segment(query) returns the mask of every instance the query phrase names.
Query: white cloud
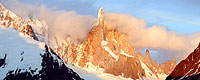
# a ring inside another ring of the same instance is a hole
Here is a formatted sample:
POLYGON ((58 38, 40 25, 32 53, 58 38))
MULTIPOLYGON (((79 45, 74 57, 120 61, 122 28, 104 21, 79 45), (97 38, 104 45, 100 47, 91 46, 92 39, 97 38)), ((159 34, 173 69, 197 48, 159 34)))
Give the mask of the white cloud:
MULTIPOLYGON (((43 4, 36 6, 32 4, 19 2, 18 0, 9 0, 7 1, 11 3, 7 3, 8 7, 15 13, 16 13, 22 17, 24 18, 28 18, 29 15, 32 15, 38 18, 42 23, 42 24, 46 24, 44 28, 48 30, 43 31, 45 32, 40 32, 45 34, 42 35, 48 35, 49 40, 54 43, 55 43, 55 36, 60 44, 61 43, 65 41, 67 35, 71 36, 74 41, 76 40, 83 41, 87 35, 87 34, 96 20, 93 16, 87 15, 81 15, 73 11, 55 10, 55 6, 52 10, 52 8, 48 8, 43 4)), ((79 4, 81 4, 80 2, 79 4)))
MULTIPOLYGON (((177 59, 182 59, 186 57, 198 44, 200 40, 200 33, 195 33, 190 35, 178 34, 176 32, 172 31, 167 31, 164 26, 159 26, 155 25, 151 27, 146 27, 146 22, 142 19, 137 18, 133 16, 127 14, 111 13, 106 13, 105 16, 106 21, 106 25, 108 25, 114 27, 119 31, 128 35, 128 38, 132 45, 139 49, 144 48, 150 48, 154 50, 170 52, 171 53, 165 53, 162 55, 171 56, 176 56, 177 59)), ((16 0, 9 0, 13 2, 8 4, 12 4, 11 10, 12 10, 19 15, 25 17, 31 14, 32 14, 38 18, 43 23, 48 25, 47 30, 45 33, 50 37, 47 37, 53 41, 55 41, 55 37, 57 37, 58 42, 63 42, 65 39, 66 35, 70 35, 74 40, 80 39, 80 40, 84 39, 87 35, 88 31, 89 31, 96 20, 93 16, 87 15, 81 15, 77 13, 74 11, 69 11, 55 10, 55 6, 54 9, 48 8, 44 5, 40 5, 39 7, 29 4, 25 3, 21 3, 16 0)))
POLYGON ((167 53, 162 55, 171 56, 177 56, 175 57, 179 60, 185 58, 191 51, 195 49, 198 44, 200 40, 200 33, 195 33, 190 35, 178 34, 176 32, 172 31, 167 31, 164 26, 159 26, 155 25, 150 27, 146 27, 146 22, 142 19, 137 18, 133 16, 127 14, 113 13, 109 13, 105 14, 106 23, 113 26, 114 27, 119 31, 123 33, 126 33, 130 42, 131 42, 134 47, 139 48, 148 48, 156 50, 162 50, 171 52, 173 53, 167 53), (179 52, 174 54, 173 52, 179 52))

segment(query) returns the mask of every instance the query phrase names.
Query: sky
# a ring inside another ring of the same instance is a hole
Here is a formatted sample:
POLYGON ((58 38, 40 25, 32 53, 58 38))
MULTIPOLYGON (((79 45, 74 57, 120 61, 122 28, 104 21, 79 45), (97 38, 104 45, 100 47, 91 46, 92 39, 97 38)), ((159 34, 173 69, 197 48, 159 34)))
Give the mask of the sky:
MULTIPOLYGON (((191 47, 190 43, 196 41, 197 43, 199 39, 193 39, 195 37, 199 35, 200 29, 200 9, 198 9, 200 6, 199 4, 200 2, 199 0, 165 0, 167 1, 159 0, 114 0, 116 1, 110 0, 3 0, 5 1, 0 1, 5 5, 12 10, 16 10, 15 7, 20 5, 16 5, 15 2, 19 2, 23 4, 30 4, 28 5, 38 6, 45 5, 46 8, 49 8, 55 10, 68 12, 73 11, 77 14, 83 16, 88 16, 97 17, 97 13, 99 8, 103 7, 105 13, 111 13, 109 12, 115 13, 115 14, 124 16, 125 17, 119 19, 125 19, 129 20, 129 18, 127 15, 130 15, 134 22, 136 17, 145 21, 144 25, 146 26, 144 28, 142 25, 141 29, 142 31, 151 33, 157 37, 154 38, 158 38, 163 35, 155 35, 157 33, 154 30, 157 30, 158 34, 162 33, 167 35, 167 39, 165 42, 161 42, 161 46, 160 45, 159 40, 150 40, 152 35, 145 34, 141 34, 143 35, 149 38, 150 38, 149 43, 145 43, 147 45, 138 45, 136 42, 136 48, 139 46, 138 51, 144 52, 146 48, 151 49, 150 51, 154 60, 158 60, 162 62, 167 60, 169 59, 176 58, 179 60, 180 60, 186 57, 181 56, 181 58, 177 58, 178 57, 171 56, 168 59, 164 56, 170 54, 171 52, 170 56, 176 53, 179 55, 182 55, 183 51, 189 47, 191 47), (171 43, 176 43, 180 45, 176 45, 172 47, 179 47, 186 46, 181 44, 189 44, 190 46, 178 49, 171 49, 169 44, 169 46, 169 48, 164 48, 162 47, 163 43, 167 43, 169 41, 170 44, 170 40, 172 40, 171 43), (159 46, 148 46, 151 45, 155 44, 159 46), (192 39, 188 39, 188 38, 192 38, 192 39), (153 31, 156 33, 151 32, 153 31), (154 26, 156 27, 151 27, 154 26)), ((185 51, 184 56, 187 56, 191 50, 192 49, 185 51)), ((143 43, 142 41, 146 41, 143 38, 139 39, 138 43, 143 43)), ((114 16, 109 16, 109 19, 116 19, 112 17, 114 16)), ((197 45, 192 45, 193 50, 196 46, 197 45)), ((143 22, 139 20, 139 23, 143 24, 143 22)), ((133 33, 133 30, 128 33, 133 33)), ((118 17, 120 16, 116 16, 114 17, 118 17)), ((160 41, 162 41, 162 39, 160 39, 160 41)))
POLYGON ((105 4, 104 7, 105 7, 105 11, 110 11, 130 14, 137 17, 145 19, 149 25, 161 25, 166 27, 168 31, 169 30, 172 30, 178 32, 176 33, 190 34, 196 32, 198 32, 200 29, 200 22, 199 18, 200 18, 199 14, 200 12, 198 3, 200 2, 200 1, 196 0, 175 0, 177 1, 171 0, 164 1, 158 0, 148 0, 148 2, 145 0, 128 0, 124 2, 118 1, 114 2, 110 1, 111 2, 106 2, 100 3, 100 5, 105 4))
POLYGON ((172 30, 177 32, 178 33, 189 34, 200 31, 200 22, 199 17, 200 9, 198 9, 200 6, 199 4, 200 2, 199 0, 175 0, 177 1, 171 0, 164 1, 162 0, 147 0, 149 1, 143 0, 114 0, 116 1, 110 0, 100 0, 102 1, 96 0, 98 1, 92 0, 80 0, 76 1, 72 0, 18 0, 25 3, 32 3, 35 5, 44 4, 48 6, 49 7, 56 7, 57 9, 69 11, 73 10, 80 14, 96 16, 97 12, 100 7, 104 7, 105 12, 111 12, 126 13, 137 17, 142 18, 147 22, 149 26, 154 25, 160 25, 165 26, 168 30, 172 30))

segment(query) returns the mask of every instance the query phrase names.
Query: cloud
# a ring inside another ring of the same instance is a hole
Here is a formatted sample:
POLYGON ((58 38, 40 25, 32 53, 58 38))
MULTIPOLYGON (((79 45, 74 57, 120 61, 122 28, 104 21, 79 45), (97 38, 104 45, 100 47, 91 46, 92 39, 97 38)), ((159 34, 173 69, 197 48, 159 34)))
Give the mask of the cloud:
MULTIPOLYGON (((163 61, 163 58, 167 58, 165 60, 169 59, 173 57, 179 60, 184 58, 197 46, 199 41, 200 41, 200 33, 195 33, 190 35, 178 34, 176 32, 172 31, 167 31, 164 26, 160 26, 156 25, 149 27, 147 27, 147 23, 142 19, 127 14, 115 13, 106 13, 105 16, 106 21, 106 25, 108 25, 114 27, 119 31, 128 35, 128 39, 131 43, 137 49, 142 49, 147 48, 158 51, 159 55, 155 57, 163 61), (160 54, 162 54, 162 56, 160 59, 160 54)), ((26 17, 30 15, 31 14, 35 16, 44 24, 46 24, 45 28, 46 30, 44 33, 45 37, 47 37, 51 42, 56 43, 55 37, 57 38, 57 42, 63 43, 62 42, 66 40, 66 35, 68 35, 72 37, 72 39, 77 40, 83 40, 87 35, 92 26, 96 21, 96 20, 93 16, 89 15, 82 15, 78 13, 71 8, 68 10, 73 10, 71 11, 57 10, 55 7, 51 8, 52 7, 48 8, 43 4, 39 5, 40 6, 35 6, 31 4, 26 3, 22 3, 17 0, 7 0, 12 2, 11 3, 7 3, 13 12, 14 12, 21 16, 26 17)), ((87 9, 83 10, 87 12, 87 9)), ((79 3, 77 3, 81 5, 83 4, 79 3)), ((92 4, 90 2, 90 4, 88 6, 92 4)))
POLYGON ((143 48, 148 48, 160 51, 157 53, 165 51, 171 53, 167 53, 163 54, 163 55, 171 57, 172 55, 179 60, 185 58, 191 51, 195 49, 195 48, 198 44, 200 40, 200 33, 195 33, 190 35, 178 34, 176 32, 172 31, 168 31, 162 26, 158 26, 156 25, 149 27, 146 26, 146 22, 142 19, 137 18, 133 16, 127 14, 113 13, 106 13, 105 15, 106 23, 113 26, 114 27, 119 31, 123 33, 127 34, 129 40, 132 44, 135 47, 139 49, 143 48))
POLYGON ((82 15, 75 13, 77 12, 71 11, 62 11, 52 10, 48 8, 47 8, 43 5, 39 7, 38 10, 37 16, 39 20, 43 20, 48 27, 48 35, 53 37, 50 38, 52 38, 56 37, 59 41, 57 42, 64 42, 61 40, 64 40, 66 36, 67 35, 71 36, 73 40, 81 40, 88 36, 87 35, 89 31, 92 27, 92 26, 96 20, 94 17, 87 15, 82 15))
MULTIPOLYGON (((44 35, 43 37, 47 37, 48 38, 50 42, 55 43, 55 37, 57 40, 58 44, 60 44, 65 41, 67 35, 71 37, 73 41, 79 40, 83 41, 87 35, 89 31, 92 27, 94 23, 96 20, 93 16, 87 15, 81 15, 74 11, 70 11, 58 10, 54 8, 51 7, 49 8, 45 6, 47 5, 41 4, 39 6, 31 5, 33 4, 19 2, 18 0, 8 0, 8 2, 5 1, 5 4, 8 5, 9 9, 18 15, 19 15, 24 18, 28 18, 29 15, 33 15, 34 16, 42 22, 42 24, 46 24, 44 26, 46 30, 40 33, 44 35)), ((81 4, 81 2, 77 3, 80 4, 81 4)), ((89 4, 91 4, 90 2, 89 4)))
POLYGON ((22 3, 17 0, 5 0, 0 2, 2 3, 7 6, 5 6, 5 7, 13 11, 13 12, 21 17, 26 18, 31 14, 32 14, 37 11, 36 10, 37 7, 33 5, 29 4, 22 3))
POLYGON ((20 37, 22 37, 26 42, 31 44, 38 45, 39 48, 41 49, 45 49, 45 43, 43 42, 41 42, 34 40, 27 36, 24 36, 24 34, 20 34, 19 32, 20 37))

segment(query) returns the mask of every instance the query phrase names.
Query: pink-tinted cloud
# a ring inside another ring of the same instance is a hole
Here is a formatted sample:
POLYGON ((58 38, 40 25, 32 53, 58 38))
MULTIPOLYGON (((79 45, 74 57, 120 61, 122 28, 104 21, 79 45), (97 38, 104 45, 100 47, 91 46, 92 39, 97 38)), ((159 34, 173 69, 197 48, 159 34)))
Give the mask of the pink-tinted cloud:
POLYGON ((123 33, 126 33, 130 42, 131 42, 134 47, 139 48, 148 48, 156 50, 162 50, 171 52, 172 53, 164 54, 162 55, 173 56, 171 55, 176 56, 177 59, 179 60, 185 58, 198 44, 200 40, 200 33, 195 33, 190 35, 178 34, 176 32, 172 31, 167 31, 164 26, 159 26, 155 25, 150 27, 146 27, 146 23, 143 19, 137 18, 133 16, 127 14, 113 13, 109 13, 105 14, 106 23, 114 27, 119 31, 123 33))

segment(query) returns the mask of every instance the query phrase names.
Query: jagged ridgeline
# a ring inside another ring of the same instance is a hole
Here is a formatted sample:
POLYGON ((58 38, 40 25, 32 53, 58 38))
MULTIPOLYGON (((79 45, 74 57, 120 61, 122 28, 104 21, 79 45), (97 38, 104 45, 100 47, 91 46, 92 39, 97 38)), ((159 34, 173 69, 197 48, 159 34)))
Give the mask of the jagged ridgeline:
POLYGON ((56 45, 58 46, 55 50, 60 57, 65 61, 73 64, 82 68, 85 68, 89 70, 90 68, 95 66, 96 71, 97 70, 102 69, 106 73, 112 74, 116 76, 122 76, 127 78, 138 79, 148 78, 151 79, 165 79, 166 76, 172 71, 176 64, 175 60, 160 64, 157 64, 155 60, 153 63, 151 58, 150 57, 148 49, 144 57, 141 53, 137 53, 135 49, 132 45, 130 45, 125 34, 119 32, 107 25, 106 26, 106 22, 104 19, 104 13, 103 8, 100 8, 98 15, 98 22, 93 27, 90 31, 86 40, 82 44, 78 45, 74 45, 69 42, 71 41, 67 41, 68 39, 65 40, 68 42, 61 44, 63 45, 56 45))
MULTIPOLYGON (((115 28, 109 27, 111 26, 106 25, 106 22, 104 18, 104 12, 103 8, 100 8, 98 15, 97 23, 95 24, 88 34, 87 39, 80 44, 73 44, 70 40, 71 37, 66 35, 66 42, 61 44, 62 45, 51 46, 55 52, 64 62, 69 63, 70 63, 81 68, 83 68, 89 71, 92 70, 97 72, 101 70, 105 73, 108 73, 117 76, 122 76, 126 78, 139 79, 163 79, 172 71, 176 64, 176 60, 165 62, 167 63, 158 64, 150 58, 149 51, 146 52, 145 56, 144 56, 139 52, 138 54, 135 49, 132 45, 131 46, 127 38, 126 34, 118 32, 115 28)), ((0 24, 5 28, 12 27, 17 30, 22 34, 36 40, 43 42, 45 37, 41 35, 40 34, 38 30, 35 30, 39 28, 38 27, 42 28, 43 27, 39 20, 24 20, 5 8, 1 4, 0 9, 0 20, 1 18, 0 24)), ((46 44, 51 44, 48 38, 46 44)))
POLYGON ((167 80, 199 80, 200 78, 200 42, 198 46, 186 59, 185 59, 180 62, 174 69, 166 79, 167 80))

